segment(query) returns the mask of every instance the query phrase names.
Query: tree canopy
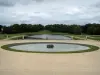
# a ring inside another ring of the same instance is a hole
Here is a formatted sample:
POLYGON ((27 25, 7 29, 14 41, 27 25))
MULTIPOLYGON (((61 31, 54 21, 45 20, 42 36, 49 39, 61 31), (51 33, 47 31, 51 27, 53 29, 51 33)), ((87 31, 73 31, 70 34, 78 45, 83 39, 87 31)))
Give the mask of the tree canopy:
POLYGON ((37 32, 43 30, 48 30, 52 32, 57 32, 68 33, 75 34, 79 34, 83 33, 93 35, 100 35, 100 24, 92 23, 93 24, 88 23, 90 24, 81 25, 71 24, 73 25, 61 24, 50 24, 43 26, 45 25, 39 24, 15 24, 8 26, 6 26, 0 25, 0 32, 2 28, 3 29, 2 33, 10 34, 15 33, 31 32, 37 32))

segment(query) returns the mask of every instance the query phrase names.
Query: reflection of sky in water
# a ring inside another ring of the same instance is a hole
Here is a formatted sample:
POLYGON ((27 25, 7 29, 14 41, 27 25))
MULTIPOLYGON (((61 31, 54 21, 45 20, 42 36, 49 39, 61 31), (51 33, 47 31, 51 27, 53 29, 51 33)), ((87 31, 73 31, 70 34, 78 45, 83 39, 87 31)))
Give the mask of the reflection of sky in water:
POLYGON ((30 36, 29 35, 27 39, 31 39, 34 38, 32 39, 36 38, 39 39, 37 38, 44 39, 60 39, 64 40, 62 39, 71 40, 71 38, 69 37, 64 36, 60 35, 52 35, 44 34, 42 35, 38 35, 30 36))
POLYGON ((39 43, 37 44, 28 44, 18 45, 10 47, 10 48, 18 50, 31 51, 36 51, 40 52, 38 51, 47 52, 60 52, 73 51, 84 50, 89 49, 89 47, 80 45, 70 44, 55 44, 54 42, 53 46, 54 44, 54 48, 47 48, 47 45, 49 44, 53 44, 51 43, 39 43))

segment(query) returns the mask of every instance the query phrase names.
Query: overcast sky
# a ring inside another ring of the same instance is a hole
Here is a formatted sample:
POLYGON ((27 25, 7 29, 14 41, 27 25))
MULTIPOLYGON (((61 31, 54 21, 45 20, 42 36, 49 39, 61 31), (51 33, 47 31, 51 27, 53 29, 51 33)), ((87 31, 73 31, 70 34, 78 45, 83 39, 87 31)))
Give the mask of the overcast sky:
POLYGON ((99 23, 100 21, 100 0, 0 0, 0 24, 3 25, 8 25, 18 23, 39 24, 52 24, 56 23, 73 24, 78 24, 95 23, 99 23))

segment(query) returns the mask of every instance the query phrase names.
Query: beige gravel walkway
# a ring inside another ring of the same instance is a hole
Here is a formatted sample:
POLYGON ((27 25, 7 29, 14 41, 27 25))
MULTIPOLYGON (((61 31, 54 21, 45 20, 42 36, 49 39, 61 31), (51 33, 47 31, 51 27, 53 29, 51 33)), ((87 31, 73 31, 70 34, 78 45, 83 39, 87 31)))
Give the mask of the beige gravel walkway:
MULTIPOLYGON (((45 54, 41 53, 43 54, 37 53, 23 53, 4 50, 0 48, 0 75, 100 75, 100 49, 97 51, 85 53, 81 53, 67 54, 45 54)), ((58 40, 60 41, 53 40, 54 43, 55 42, 60 42, 58 41, 62 42, 75 43, 90 44, 95 45, 100 47, 100 41, 84 40, 72 40, 62 41, 58 40)), ((10 40, 6 41, 8 40, 1 40, 0 42, 0 46, 5 44, 24 42, 32 42, 32 40, 15 40, 17 41, 10 40)), ((43 40, 38 40, 40 43, 40 41, 45 41, 43 40)), ((33 40, 35 41, 33 42, 37 41, 37 40, 33 40)), ((50 41, 51 43, 52 41, 52 40, 50 41)), ((48 41, 50 40, 46 40, 48 41)))

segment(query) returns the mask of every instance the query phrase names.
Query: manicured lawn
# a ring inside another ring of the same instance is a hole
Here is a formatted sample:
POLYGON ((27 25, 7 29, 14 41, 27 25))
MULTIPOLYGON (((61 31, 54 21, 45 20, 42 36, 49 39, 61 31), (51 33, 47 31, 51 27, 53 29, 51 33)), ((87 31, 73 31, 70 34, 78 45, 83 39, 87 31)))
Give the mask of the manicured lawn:
POLYGON ((88 39, 96 40, 100 40, 100 36, 92 36, 88 37, 88 39))
POLYGON ((45 30, 44 31, 34 32, 29 32, 23 33, 11 34, 0 34, 0 39, 6 39, 8 36, 8 38, 15 37, 15 36, 22 37, 23 35, 27 35, 38 34, 56 34, 63 35, 67 35, 69 33, 64 33, 56 32, 52 32, 45 30))
POLYGON ((73 37, 74 40, 82 40, 86 39, 86 36, 88 36, 87 39, 98 40, 100 40, 100 35, 85 35, 87 34, 79 35, 71 34, 58 32, 51 32, 47 30, 43 30, 45 31, 33 32, 22 33, 12 34, 0 34, 0 39, 6 39, 8 37, 9 38, 17 36, 18 37, 23 37, 21 36, 26 35, 39 34, 56 34, 68 36, 73 37))
POLYGON ((73 34, 74 38, 78 39, 77 38, 77 37, 81 39, 86 39, 86 36, 87 36, 87 39, 98 40, 100 40, 100 35, 74 35, 73 34))
POLYGON ((7 35, 3 34, 0 34, 0 39, 4 39, 8 36, 7 35))

